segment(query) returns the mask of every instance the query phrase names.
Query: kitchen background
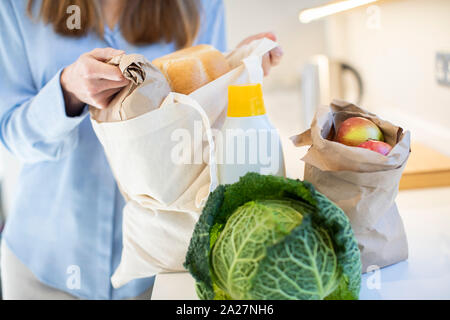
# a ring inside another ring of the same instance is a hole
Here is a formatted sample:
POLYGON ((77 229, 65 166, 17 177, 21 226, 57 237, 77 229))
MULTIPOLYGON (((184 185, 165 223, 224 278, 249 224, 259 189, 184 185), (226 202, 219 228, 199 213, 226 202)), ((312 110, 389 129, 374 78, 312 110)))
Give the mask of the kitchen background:
MULTIPOLYGON (((354 77, 344 73, 338 79, 330 80, 330 86, 342 86, 347 88, 330 95, 324 87, 318 89, 316 73, 310 72, 315 66, 311 61, 317 60, 317 55, 351 65, 360 74, 364 87, 361 103, 363 107, 411 130, 414 141, 422 142, 450 157, 450 86, 437 83, 438 76, 446 76, 450 80, 450 0, 381 0, 304 24, 299 21, 300 10, 336 2, 323 0, 224 0, 226 11, 229 48, 233 48, 246 36, 263 31, 274 31, 285 53, 282 63, 272 70, 264 85, 265 98, 268 111, 274 124, 281 131, 289 176, 302 177, 302 163, 298 160, 304 151, 292 147, 287 138, 306 129, 314 111, 311 102, 326 103, 332 98, 347 98, 352 101, 356 100, 354 77), (447 64, 438 62, 436 56, 441 53, 447 55, 447 64), (317 90, 325 98, 321 99, 314 98, 317 90)), ((2 180, 2 196, 4 212, 8 212, 20 164, 1 147, 0 169, 2 180)))
POLYGON ((314 103, 329 103, 331 98, 345 98, 356 101, 354 78, 349 74, 342 74, 341 81, 332 74, 330 80, 319 89, 315 88, 317 81, 308 68, 310 62, 317 59, 317 55, 348 64, 360 74, 364 86, 361 106, 411 131, 414 139, 450 157, 450 87, 438 83, 437 77, 442 77, 445 67, 447 79, 450 79, 450 0, 381 0, 304 24, 299 21, 299 12, 304 9, 329 4, 337 1, 301 0, 284 0, 280 1, 266 0, 225 0, 228 19, 228 37, 230 49, 246 35, 270 29, 276 33, 285 53, 284 59, 265 82, 265 99, 272 120, 283 136, 287 163, 288 175, 297 177, 302 175, 302 163, 298 160, 305 151, 291 147, 288 137, 306 129, 313 114, 314 103), (446 54, 447 64, 438 62, 436 58, 439 53, 446 54), (327 86, 335 87, 344 86, 349 90, 331 90, 332 94, 327 93, 327 86), (322 99, 314 99, 315 90, 321 91, 322 99))
MULTIPOLYGON (((307 128, 316 105, 330 102, 330 98, 345 98, 356 102, 360 95, 358 82, 353 70, 359 75, 363 85, 360 105, 369 110, 412 131, 413 141, 425 147, 425 153, 432 154, 437 167, 449 177, 450 137, 450 0, 380 0, 307 23, 299 22, 299 13, 304 9, 329 4, 333 1, 316 0, 225 0, 229 49, 234 47, 246 36, 263 31, 274 31, 286 54, 279 67, 274 68, 264 84, 265 101, 270 117, 282 136, 288 176, 297 178, 302 176, 302 163, 299 159, 305 151, 292 146, 288 137, 299 133, 307 128), (342 63, 351 67, 342 69, 342 63)), ((2 148, 0 154, 0 169, 3 212, 7 214, 12 198, 20 164, 2 148)), ((421 167, 431 165, 425 160, 421 167)), ((356 3, 370 1, 350 0, 356 3)))

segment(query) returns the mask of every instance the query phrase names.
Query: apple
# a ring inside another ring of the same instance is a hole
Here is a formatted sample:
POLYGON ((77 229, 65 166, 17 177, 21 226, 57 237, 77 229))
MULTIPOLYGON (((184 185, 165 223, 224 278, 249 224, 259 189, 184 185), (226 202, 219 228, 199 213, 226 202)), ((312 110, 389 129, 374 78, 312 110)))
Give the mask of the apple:
POLYGON ((386 156, 386 154, 387 156, 392 149, 392 148, 389 144, 385 143, 386 142, 372 140, 368 140, 358 145, 358 147, 365 148, 379 153, 386 156))
POLYGON ((365 118, 361 117, 353 117, 345 120, 341 125, 337 133, 335 140, 340 143, 350 146, 358 146, 362 143, 366 141, 371 140, 384 141, 384 137, 383 134, 376 124, 369 120, 365 118))

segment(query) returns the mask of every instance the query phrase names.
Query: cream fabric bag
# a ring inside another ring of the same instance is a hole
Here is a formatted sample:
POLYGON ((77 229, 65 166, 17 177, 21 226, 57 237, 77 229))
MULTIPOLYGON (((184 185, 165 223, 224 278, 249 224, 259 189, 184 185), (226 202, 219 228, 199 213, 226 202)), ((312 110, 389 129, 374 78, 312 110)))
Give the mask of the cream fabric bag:
MULTIPOLYGON (((97 122, 91 112, 92 125, 103 147, 119 187, 126 200, 126 205, 123 212, 123 250, 120 264, 111 279, 114 287, 119 287, 134 279, 152 276, 161 272, 171 272, 184 270, 183 264, 193 229, 208 195, 217 185, 217 179, 212 128, 220 128, 225 117, 228 86, 233 84, 260 83, 263 78, 261 58, 264 54, 277 46, 275 42, 262 38, 225 56, 233 69, 219 78, 195 91, 188 96, 171 92, 164 100, 160 107, 130 120, 115 122, 97 122), (202 130, 207 137, 206 142, 201 139, 189 139, 191 154, 207 154, 207 160, 190 164, 179 163, 172 160, 173 153, 180 144, 176 132, 182 132, 192 137, 198 133, 198 123, 202 123, 202 130)), ((139 101, 144 101, 147 92, 135 85, 132 89, 140 95, 139 101)), ((134 92, 130 91, 127 95, 132 96, 134 92)))

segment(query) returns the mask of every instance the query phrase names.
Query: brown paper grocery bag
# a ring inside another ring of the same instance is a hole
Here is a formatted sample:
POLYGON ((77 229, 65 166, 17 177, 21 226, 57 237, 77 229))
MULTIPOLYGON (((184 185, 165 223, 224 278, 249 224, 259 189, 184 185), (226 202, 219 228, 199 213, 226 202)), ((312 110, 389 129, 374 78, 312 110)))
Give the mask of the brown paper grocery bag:
POLYGON ((410 133, 364 110, 353 104, 338 100, 334 100, 330 106, 319 108, 309 130, 291 138, 296 146, 311 146, 304 158, 305 164, 304 179, 310 182, 321 192, 342 208, 349 218, 359 245, 364 273, 370 266, 384 267, 408 258, 407 240, 402 221, 395 203, 400 179, 410 153, 410 133), (386 142, 394 147, 387 157, 366 149, 347 146, 332 140, 341 123, 347 119, 355 116, 359 116, 369 119, 379 126, 385 137, 386 142))

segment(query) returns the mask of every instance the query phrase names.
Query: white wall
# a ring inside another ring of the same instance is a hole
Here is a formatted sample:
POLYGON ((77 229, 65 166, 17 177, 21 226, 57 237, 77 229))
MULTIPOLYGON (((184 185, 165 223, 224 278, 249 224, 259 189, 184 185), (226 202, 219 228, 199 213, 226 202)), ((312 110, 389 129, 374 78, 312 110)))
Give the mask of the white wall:
POLYGON ((224 0, 226 9, 228 42, 230 48, 234 48, 240 41, 250 35, 268 31, 274 31, 278 38, 278 41, 283 48, 285 55, 280 65, 272 71, 271 75, 265 80, 265 88, 269 90, 277 88, 282 88, 298 86, 300 68, 307 60, 311 55, 325 52, 325 25, 323 21, 305 25, 300 23, 298 19, 298 15, 301 9, 329 2, 325 0, 224 0))
POLYGON ((381 112, 392 118, 398 119, 404 125, 413 129, 413 138, 432 144, 438 137, 445 137, 445 143, 434 143, 434 147, 440 147, 450 153, 448 145, 450 141, 450 88, 437 84, 435 77, 435 56, 437 51, 450 52, 450 0, 385 0, 377 3, 380 15, 380 28, 370 28, 370 18, 373 23, 374 15, 368 15, 366 6, 331 17, 327 22, 327 53, 350 62, 360 71, 365 83, 365 95, 363 106, 375 112, 381 112))

